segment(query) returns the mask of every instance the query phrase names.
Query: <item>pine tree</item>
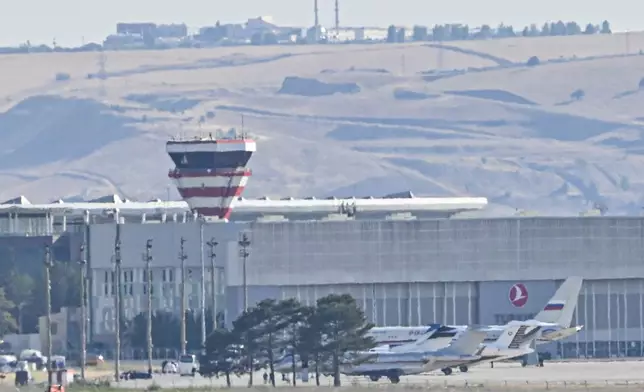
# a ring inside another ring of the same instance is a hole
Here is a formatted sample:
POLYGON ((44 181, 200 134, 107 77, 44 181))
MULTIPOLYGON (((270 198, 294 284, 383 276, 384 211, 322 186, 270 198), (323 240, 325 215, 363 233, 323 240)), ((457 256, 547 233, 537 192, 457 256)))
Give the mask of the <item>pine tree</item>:
POLYGON ((340 358, 345 356, 346 352, 363 351, 374 347, 373 339, 365 335, 374 325, 367 323, 363 310, 358 307, 354 298, 348 294, 338 295, 332 294, 317 300, 317 322, 323 338, 321 351, 329 354, 332 362, 332 373, 334 377, 334 386, 341 387, 340 376, 340 358))
POLYGON ((15 332, 17 328, 16 320, 11 313, 11 310, 15 307, 14 303, 7 299, 5 295, 4 288, 0 288, 0 336, 10 333, 15 332))
POLYGON ((240 359, 241 355, 238 337, 234 332, 224 329, 217 329, 210 334, 206 341, 206 355, 200 359, 200 374, 205 377, 210 377, 213 375, 225 375, 227 386, 231 388, 231 382, 230 375, 233 373, 240 373, 240 359))

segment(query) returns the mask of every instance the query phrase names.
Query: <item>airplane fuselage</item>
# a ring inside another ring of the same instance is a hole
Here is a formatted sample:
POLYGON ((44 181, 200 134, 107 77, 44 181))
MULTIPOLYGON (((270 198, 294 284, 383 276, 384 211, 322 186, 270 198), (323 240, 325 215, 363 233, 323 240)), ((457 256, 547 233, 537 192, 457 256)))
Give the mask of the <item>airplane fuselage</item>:
POLYGON ((348 375, 381 376, 387 377, 391 375, 407 375, 420 374, 447 367, 455 366, 459 364, 472 362, 480 359, 481 355, 444 355, 438 356, 423 352, 411 353, 379 353, 371 356, 358 364, 346 365, 341 366, 341 373, 348 375))
MULTIPOLYGON (((389 348, 413 342, 420 336, 427 332, 428 326, 418 326, 412 327, 398 326, 396 327, 374 327, 369 332, 369 336, 373 337, 379 347, 377 349, 389 348)), ((434 332, 428 340, 426 348, 430 350, 445 347, 457 334, 466 330, 468 326, 442 326, 434 332)), ((566 328, 553 326, 545 329, 541 332, 537 339, 537 344, 543 344, 567 338, 574 335, 582 329, 580 326, 576 327, 566 328)), ((482 328, 488 333, 484 343, 491 343, 496 341, 507 326, 491 325, 482 328)))

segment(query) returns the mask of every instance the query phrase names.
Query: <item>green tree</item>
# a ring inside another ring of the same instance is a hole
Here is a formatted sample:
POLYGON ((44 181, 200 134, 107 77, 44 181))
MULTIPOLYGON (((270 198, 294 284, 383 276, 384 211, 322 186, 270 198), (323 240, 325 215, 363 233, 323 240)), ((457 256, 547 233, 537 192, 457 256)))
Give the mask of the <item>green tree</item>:
POLYGON ((605 19, 602 23, 602 26, 600 32, 602 34, 611 34, 612 32, 610 25, 610 23, 606 20, 605 19))
MULTIPOLYGON (((287 336, 286 341, 291 351, 291 369, 293 386, 297 386, 295 356, 298 352, 298 349, 301 344, 299 330, 305 325, 308 315, 311 311, 311 308, 307 306, 303 306, 300 302, 294 299, 284 300, 287 301, 292 301, 293 305, 289 308, 293 310, 287 313, 290 321, 285 330, 287 336)), ((302 361, 301 355, 300 360, 302 361)))
POLYGON ((544 25, 542 27, 540 35, 543 36, 550 36, 551 34, 551 24, 547 23, 544 23, 544 25))
MULTIPOLYGON (((201 334, 201 311, 189 310, 186 315, 186 326, 187 348, 189 350, 198 350, 202 349, 201 334)), ((205 312, 206 328, 206 337, 212 333, 212 313, 210 309, 205 312)))
POLYGON ((334 377, 334 387, 340 387, 340 358, 345 357, 345 353, 366 350, 376 346, 372 338, 365 335, 374 325, 367 322, 364 313, 358 306, 354 298, 348 294, 332 294, 317 300, 317 323, 322 333, 322 351, 330 355, 332 363, 332 373, 334 377))
MULTIPOLYGON (((166 349, 177 349, 181 346, 178 338, 180 335, 180 320, 176 315, 168 311, 161 311, 153 313, 152 320, 152 339, 154 347, 166 349)), ((147 313, 143 312, 134 317, 128 330, 127 338, 133 347, 147 349, 147 313)))
POLYGON ((589 35, 596 34, 597 32, 596 28, 592 23, 588 23, 584 31, 584 34, 589 35))
POLYGON ((585 93, 584 90, 580 89, 577 89, 570 94, 570 99, 578 101, 583 99, 585 97, 585 93))
POLYGON ((14 303, 6 298, 4 288, 0 287, 0 336, 10 333, 15 332, 17 327, 15 319, 11 313, 11 310, 15 307, 14 303))
POLYGON ((285 313, 290 311, 283 306, 284 302, 277 302, 273 299, 266 299, 261 301, 251 310, 256 320, 260 320, 256 327, 261 338, 259 342, 260 349, 265 352, 267 356, 271 383, 275 387, 274 356, 274 352, 279 342, 276 341, 278 333, 287 327, 290 322, 289 316, 285 313))
POLYGON ((206 341, 206 352, 205 357, 200 360, 200 372, 202 376, 225 375, 227 386, 231 388, 231 382, 230 375, 233 373, 240 373, 239 365, 240 361, 239 337, 233 332, 222 328, 214 331, 209 335, 206 341))
POLYGON ((249 374, 249 387, 253 385, 253 373, 256 369, 256 365, 258 361, 256 361, 257 355, 262 348, 260 340, 263 336, 262 331, 262 326, 267 316, 257 307, 253 307, 244 311, 233 323, 233 331, 239 338, 239 342, 244 346, 244 357, 241 361, 244 363, 245 369, 249 374))
POLYGON ((13 312, 14 317, 17 322, 19 332, 23 333, 23 316, 24 310, 32 301, 32 294, 34 287, 34 280, 29 275, 12 272, 11 275, 12 284, 7 288, 9 292, 7 296, 15 305, 13 312))
MULTIPOLYGON (((299 354, 300 358, 304 366, 308 366, 313 362, 315 375, 316 385, 320 386, 320 366, 323 362, 322 357, 322 345, 323 333, 322 328, 323 326, 316 307, 306 307, 302 309, 303 321, 297 329, 297 339, 293 345, 295 353, 299 354)), ((295 360, 295 356, 293 356, 293 361, 295 360)))

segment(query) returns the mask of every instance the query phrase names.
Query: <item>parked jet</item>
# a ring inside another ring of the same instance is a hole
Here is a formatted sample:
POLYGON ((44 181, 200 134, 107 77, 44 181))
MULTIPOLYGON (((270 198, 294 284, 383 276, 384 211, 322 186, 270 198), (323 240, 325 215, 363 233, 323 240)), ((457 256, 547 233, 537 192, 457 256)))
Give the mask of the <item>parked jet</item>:
MULTIPOLYGON (((452 347, 460 341, 457 336, 447 347, 428 350, 432 345, 431 338, 421 338, 417 342, 393 347, 387 351, 380 349, 370 350, 371 357, 365 353, 363 358, 373 358, 378 355, 388 359, 385 363, 389 363, 390 368, 385 372, 375 372, 363 373, 375 381, 384 375, 394 382, 396 378, 391 375, 413 374, 441 369, 447 375, 452 373, 452 367, 466 368, 470 366, 517 357, 534 352, 531 346, 543 327, 553 327, 552 324, 533 321, 511 321, 504 329, 500 337, 494 342, 487 344, 479 344, 478 349, 472 357, 461 356, 456 358, 448 356, 440 358, 423 366, 420 372, 416 364, 411 363, 411 369, 390 364, 392 358, 409 358, 413 361, 417 357, 423 357, 419 354, 430 355, 426 353, 444 353, 447 348, 452 347)), ((486 329, 477 328, 477 332, 487 335, 486 329)), ((353 374, 362 374, 357 372, 363 369, 356 369, 353 374)), ((459 335, 472 330, 468 329, 459 333, 459 335)), ((407 362, 401 359, 401 364, 407 364, 407 362)))
POLYGON ((488 343, 484 343, 484 348, 480 355, 479 359, 450 366, 440 369, 446 375, 452 374, 452 367, 458 367, 461 372, 467 372, 471 366, 514 358, 533 353, 534 352, 533 345, 543 329, 556 327, 555 324, 541 322, 534 320, 528 321, 512 321, 507 324, 506 328, 495 342, 488 343))
MULTIPOLYGON (((542 328, 537 339, 538 344, 548 343, 572 336, 580 331, 584 326, 571 326, 574 313, 583 281, 581 277, 570 277, 562 284, 551 299, 539 313, 535 316, 534 321, 551 325, 542 328)), ((411 336, 421 335, 428 330, 428 326, 407 327, 401 326, 394 327, 375 327, 369 331, 370 336, 381 337, 377 342, 382 342, 390 347, 410 343, 416 340, 411 336)), ((465 330, 468 326, 444 326, 434 329, 430 338, 434 349, 445 347, 456 334, 465 330)), ((487 331, 486 344, 497 340, 506 326, 492 325, 482 328, 487 331)))
MULTIPOLYGON (((402 351, 407 350, 407 348, 415 346, 427 341, 435 332, 444 327, 439 324, 431 324, 411 331, 406 327, 401 328, 407 328, 404 333, 391 334, 386 328, 382 331, 372 333, 373 329, 368 332, 367 336, 372 337, 377 345, 374 349, 369 350, 368 352, 379 352, 390 351, 390 343, 400 343, 393 349, 402 351), (401 341, 405 344, 400 344, 401 341)), ((283 356, 275 362, 274 367, 276 372, 283 373, 288 373, 292 372, 292 356, 291 352, 285 352, 283 356)), ((302 362, 297 354, 295 356, 296 368, 296 372, 302 371, 302 362)), ((353 355, 348 354, 346 360, 352 359, 353 355)), ((328 369, 324 366, 325 374, 328 369)), ((394 327, 394 329, 399 329, 400 327, 394 327)))
MULTIPOLYGON (((398 383, 402 375, 418 374, 453 365, 480 359, 480 354, 484 349, 480 347, 487 334, 486 332, 474 329, 467 329, 456 336, 448 346, 434 351, 430 351, 418 349, 409 351, 400 351, 399 349, 391 351, 370 351, 357 354, 356 358, 350 363, 341 364, 340 370, 344 375, 362 375, 367 376, 376 381, 382 377, 388 377, 392 383, 398 383)), ((422 348, 422 341, 418 346, 422 348)))

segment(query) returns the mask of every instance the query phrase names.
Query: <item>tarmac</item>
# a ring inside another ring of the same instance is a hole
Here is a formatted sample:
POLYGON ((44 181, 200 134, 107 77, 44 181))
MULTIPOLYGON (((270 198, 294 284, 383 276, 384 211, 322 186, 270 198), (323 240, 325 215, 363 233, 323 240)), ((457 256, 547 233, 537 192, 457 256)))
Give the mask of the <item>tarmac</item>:
MULTIPOLYGON (((644 361, 616 361, 612 362, 568 362, 564 363, 546 362, 544 367, 523 367, 518 363, 500 363, 491 368, 488 364, 472 368, 465 374, 456 370, 451 376, 445 376, 441 372, 423 375, 402 376, 399 386, 437 386, 455 388, 465 387, 469 388, 502 389, 509 386, 513 389, 549 389, 591 388, 614 389, 620 387, 644 387, 644 361)), ((182 377, 177 375, 155 375, 154 380, 131 380, 111 384, 117 387, 143 389, 154 383, 164 388, 217 387, 225 386, 225 378, 182 377)), ((350 377, 342 376, 342 386, 384 387, 391 384, 386 378, 374 383, 364 377, 350 377)), ((247 386, 248 376, 237 377, 232 375, 231 379, 233 386, 247 386)), ((263 385, 262 372, 254 374, 254 385, 263 385)), ((321 386, 332 386, 332 377, 321 377, 321 386)), ((307 384, 298 379, 298 386, 315 386, 315 381, 311 378, 307 384)), ((278 375, 278 386, 289 386, 278 375)))

